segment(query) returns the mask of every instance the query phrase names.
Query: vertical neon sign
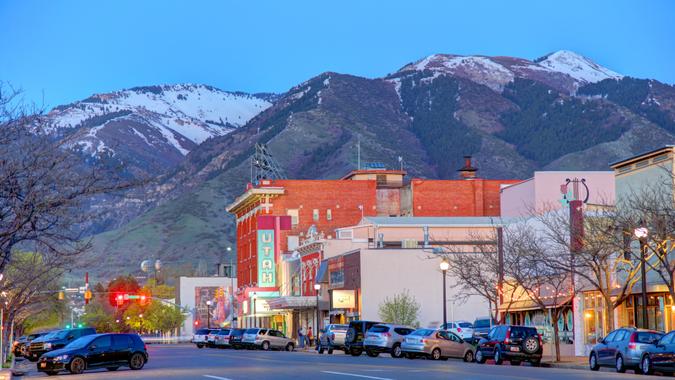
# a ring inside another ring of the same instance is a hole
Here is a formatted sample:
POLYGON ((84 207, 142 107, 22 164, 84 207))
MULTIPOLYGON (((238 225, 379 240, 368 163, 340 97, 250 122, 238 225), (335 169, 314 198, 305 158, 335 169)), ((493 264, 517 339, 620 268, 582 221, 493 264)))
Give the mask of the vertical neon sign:
POLYGON ((272 287, 276 286, 275 253, 274 247, 275 243, 274 235, 275 236, 274 230, 258 230, 257 233, 258 261, 258 287, 272 287))

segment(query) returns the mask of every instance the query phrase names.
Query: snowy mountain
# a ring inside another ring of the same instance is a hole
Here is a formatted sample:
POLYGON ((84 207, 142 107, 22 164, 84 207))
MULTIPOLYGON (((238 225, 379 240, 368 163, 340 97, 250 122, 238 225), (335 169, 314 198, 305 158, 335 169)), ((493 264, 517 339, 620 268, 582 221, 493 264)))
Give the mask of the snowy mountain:
POLYGON ((55 108, 46 115, 48 133, 60 138, 65 138, 68 146, 94 159, 103 157, 112 158, 124 164, 130 172, 150 171, 156 174, 158 170, 164 171, 174 166, 195 147, 210 137, 224 135, 245 124, 253 117, 270 106, 269 95, 256 96, 238 92, 229 92, 205 85, 182 84, 172 85, 139 87, 103 94, 97 94, 81 101, 55 108))
POLYGON ((621 75, 599 65, 587 58, 570 51, 560 50, 533 61, 521 58, 496 56, 492 57, 476 55, 472 56, 466 56, 447 54, 435 54, 424 58, 401 68, 398 73, 430 70, 437 76, 442 74, 462 77, 486 86, 498 92, 502 91, 507 84, 513 82, 515 78, 529 79, 544 83, 562 92, 573 93, 581 86, 610 78, 619 79, 621 75))

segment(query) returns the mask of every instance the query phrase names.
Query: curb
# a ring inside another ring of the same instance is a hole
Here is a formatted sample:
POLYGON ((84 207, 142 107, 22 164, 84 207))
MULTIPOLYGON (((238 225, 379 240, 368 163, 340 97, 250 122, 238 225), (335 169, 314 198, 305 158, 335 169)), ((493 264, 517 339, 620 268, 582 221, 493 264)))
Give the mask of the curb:
POLYGON ((542 362, 540 367, 553 368, 572 369, 576 369, 580 370, 587 369, 587 365, 585 363, 567 362, 554 363, 550 362, 542 362))

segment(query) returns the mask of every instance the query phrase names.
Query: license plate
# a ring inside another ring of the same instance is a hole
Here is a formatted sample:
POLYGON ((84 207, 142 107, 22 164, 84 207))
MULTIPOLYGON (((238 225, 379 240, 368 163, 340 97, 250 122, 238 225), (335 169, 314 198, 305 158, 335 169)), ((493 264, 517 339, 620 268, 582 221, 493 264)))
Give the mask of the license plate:
POLYGON ((510 347, 510 351, 514 351, 516 352, 520 351, 520 348, 518 347, 510 347))
POLYGON ((44 362, 40 364, 41 368, 46 368, 47 364, 48 363, 44 363, 44 362))

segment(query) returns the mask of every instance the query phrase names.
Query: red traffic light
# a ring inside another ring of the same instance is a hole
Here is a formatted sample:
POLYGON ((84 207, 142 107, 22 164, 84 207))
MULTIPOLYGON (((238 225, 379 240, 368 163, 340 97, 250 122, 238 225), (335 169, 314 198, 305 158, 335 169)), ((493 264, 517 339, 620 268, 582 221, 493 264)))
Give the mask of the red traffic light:
POLYGON ((194 322, 195 326, 198 326, 199 325, 199 321, 198 320, 194 322))
POLYGON ((124 300, 124 296, 121 294, 117 296, 117 300, 119 301, 123 301, 124 300))

